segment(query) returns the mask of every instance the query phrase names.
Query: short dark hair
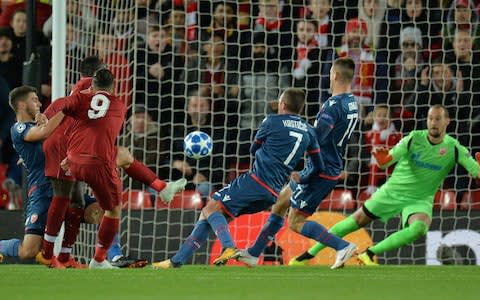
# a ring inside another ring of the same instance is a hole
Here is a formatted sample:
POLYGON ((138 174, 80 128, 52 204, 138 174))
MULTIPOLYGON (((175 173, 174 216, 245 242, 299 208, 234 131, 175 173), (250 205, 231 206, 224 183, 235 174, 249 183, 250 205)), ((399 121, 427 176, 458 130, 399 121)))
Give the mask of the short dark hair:
POLYGON ((290 112, 299 114, 301 113, 305 103, 305 93, 302 89, 298 88, 287 88, 283 93, 284 97, 283 98, 284 103, 286 104, 287 108, 290 112))
POLYGON ((355 64, 354 62, 351 58, 345 57, 341 58, 338 58, 338 59, 334 61, 333 66, 336 70, 338 73, 340 77, 340 81, 344 83, 351 83, 353 79, 355 71, 355 64))
POLYGON ((89 56, 82 60, 80 64, 80 70, 81 76, 86 77, 93 77, 94 73, 98 70, 105 67, 104 66, 104 65, 98 56, 89 56))
POLYGON ((109 89, 113 87, 114 77, 112 73, 112 72, 107 69, 100 69, 95 72, 92 79, 92 86, 96 88, 105 89, 109 89))
POLYGON ((18 104, 20 101, 24 101, 27 99, 27 95, 30 93, 37 93, 37 89, 31 86, 23 85, 24 86, 17 87, 10 91, 9 96, 9 104, 12 109, 13 109, 16 113, 18 108, 18 104))

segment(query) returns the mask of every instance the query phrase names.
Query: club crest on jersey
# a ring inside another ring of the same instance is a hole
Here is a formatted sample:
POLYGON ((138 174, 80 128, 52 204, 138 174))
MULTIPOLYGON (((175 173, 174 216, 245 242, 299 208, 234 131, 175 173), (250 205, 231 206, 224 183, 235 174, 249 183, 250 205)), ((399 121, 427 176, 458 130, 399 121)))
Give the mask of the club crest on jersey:
POLYGON ((26 128, 26 125, 22 123, 18 125, 17 124, 16 129, 18 133, 22 133, 26 128))
POLYGON ((440 147, 439 154, 440 156, 444 156, 447 152, 447 149, 443 147, 441 149, 440 147))
POLYGON ((30 218, 30 223, 32 223, 32 224, 36 222, 38 219, 38 215, 36 214, 32 214, 32 216, 30 218))

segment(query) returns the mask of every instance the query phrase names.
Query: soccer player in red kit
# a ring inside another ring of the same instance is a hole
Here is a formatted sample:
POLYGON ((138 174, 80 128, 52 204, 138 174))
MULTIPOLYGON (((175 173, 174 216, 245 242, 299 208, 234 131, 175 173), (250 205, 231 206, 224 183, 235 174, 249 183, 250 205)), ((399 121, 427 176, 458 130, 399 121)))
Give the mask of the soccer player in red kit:
POLYGON ((114 86, 113 74, 104 68, 96 72, 92 79, 92 88, 91 92, 84 91, 66 98, 63 104, 62 110, 65 115, 73 117, 76 122, 69 128, 67 157, 63 164, 71 173, 73 177, 77 180, 86 182, 93 190, 97 200, 105 213, 99 227, 95 255, 90 263, 89 268, 113 268, 105 258, 114 237, 118 230, 121 211, 121 185, 119 176, 116 169, 116 161, 117 149, 115 145, 116 139, 122 127, 127 109, 124 103, 116 97, 112 95, 114 86))
MULTIPOLYGON (((60 163, 67 156, 67 133, 75 121, 72 117, 66 115, 60 126, 55 130, 54 135, 44 143, 44 150, 46 158, 45 174, 51 179, 54 190, 54 196, 49 211, 42 250, 36 257, 38 262, 55 268, 72 267, 82 267, 69 256, 79 231, 80 221, 83 215, 84 207, 82 185, 60 167, 60 163), (54 242, 65 218, 65 233, 60 254, 57 258, 53 257, 53 250, 54 242)), ((183 179, 167 183, 161 180, 147 167, 133 158, 127 148, 119 147, 116 159, 117 165, 125 170, 128 175, 148 185, 159 192, 163 201, 170 202, 175 193, 184 189, 187 180, 183 179)), ((80 67, 82 77, 72 90, 72 95, 90 88, 94 72, 104 66, 96 56, 90 56, 83 60, 80 67)), ((136 260, 117 255, 118 262, 114 263, 122 267, 142 267, 146 265, 146 260, 136 260)), ((56 100, 44 113, 49 118, 56 114, 63 105, 65 98, 56 100)), ((91 99, 87 99, 89 104, 91 99)))

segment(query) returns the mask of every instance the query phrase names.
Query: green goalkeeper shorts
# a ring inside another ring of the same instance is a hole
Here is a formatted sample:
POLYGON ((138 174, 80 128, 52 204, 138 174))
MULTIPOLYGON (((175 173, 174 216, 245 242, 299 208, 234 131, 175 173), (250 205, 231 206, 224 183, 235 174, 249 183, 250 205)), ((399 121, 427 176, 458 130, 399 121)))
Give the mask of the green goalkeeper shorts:
POLYGON ((432 219, 433 199, 417 199, 401 197, 390 192, 385 188, 381 188, 373 194, 371 198, 364 203, 367 210, 384 222, 397 215, 401 214, 402 218, 402 226, 406 227, 408 224, 408 219, 412 214, 419 213, 427 214, 432 219))

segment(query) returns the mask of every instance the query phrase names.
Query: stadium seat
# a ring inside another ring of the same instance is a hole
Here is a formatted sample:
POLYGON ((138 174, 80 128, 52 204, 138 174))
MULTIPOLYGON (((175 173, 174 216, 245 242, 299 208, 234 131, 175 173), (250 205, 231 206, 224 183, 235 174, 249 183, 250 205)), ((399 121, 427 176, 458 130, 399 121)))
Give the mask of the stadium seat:
POLYGON ((334 189, 321 203, 319 207, 320 210, 336 210, 353 209, 355 206, 355 200, 350 190, 338 189, 334 189))
POLYGON ((461 209, 466 210, 472 209, 476 210, 480 210, 480 190, 476 189, 478 190, 470 190, 464 193, 460 206, 461 209))
POLYGON ((436 193, 434 200, 434 204, 433 208, 435 209, 448 210, 455 210, 457 206, 456 199, 456 192, 452 191, 441 190, 436 193))
POLYGON ((193 190, 186 190, 176 194, 172 201, 168 204, 164 203, 158 196, 156 203, 156 208, 173 208, 194 209, 201 209, 203 206, 203 202, 200 195, 197 191, 193 190))
POLYGON ((129 207, 129 198, 130 200, 130 208, 133 209, 150 209, 154 206, 152 206, 151 196, 149 192, 138 190, 128 190, 123 192, 122 199, 122 204, 123 202, 122 208, 126 209, 127 208, 129 207))

